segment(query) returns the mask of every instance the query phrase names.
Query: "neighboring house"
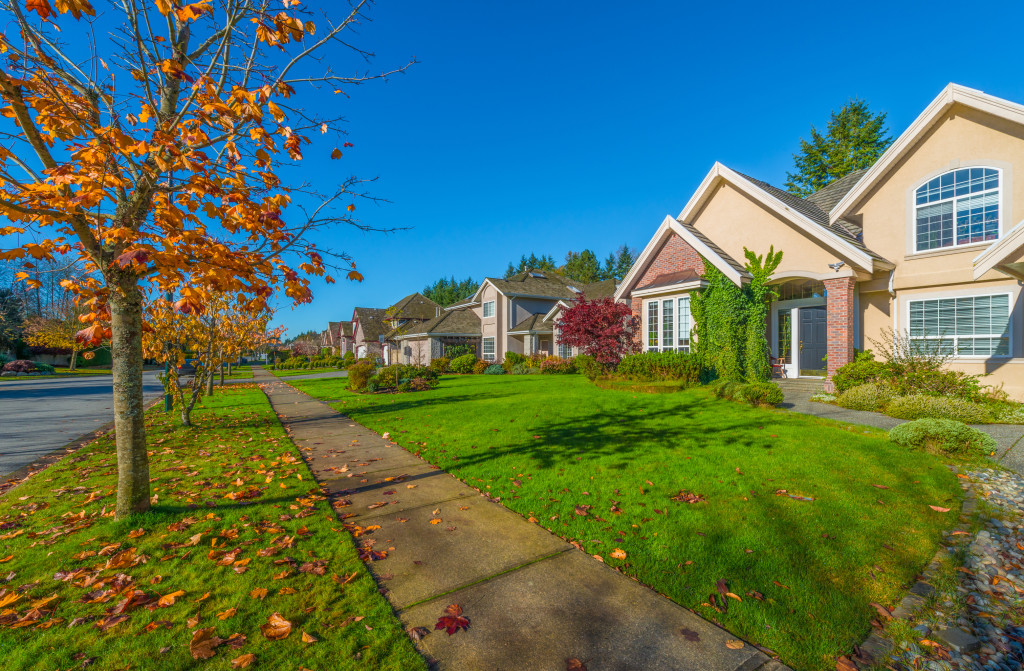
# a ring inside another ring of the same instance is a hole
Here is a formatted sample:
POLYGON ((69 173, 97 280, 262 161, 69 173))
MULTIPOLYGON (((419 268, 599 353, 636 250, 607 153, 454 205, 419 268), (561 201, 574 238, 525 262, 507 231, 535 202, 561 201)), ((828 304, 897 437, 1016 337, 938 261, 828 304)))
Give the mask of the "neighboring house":
MULTIPOLYGON (((551 336, 551 340, 554 344, 553 354, 563 358, 569 358, 581 353, 579 349, 561 343, 560 334, 557 323, 561 316, 564 309, 571 306, 573 300, 558 300, 545 315, 537 315, 535 321, 519 325, 513 330, 513 335, 526 335, 551 336)), ((616 288, 615 279, 609 279, 602 281, 585 285, 583 291, 585 298, 589 300, 599 299, 614 296, 616 288)))
POLYGON ((1024 313, 1021 290, 1024 266, 1024 106, 951 83, 870 168, 845 176, 804 200, 716 163, 677 218, 667 216, 616 292, 616 299, 631 300, 634 313, 642 319, 642 343, 647 350, 688 350, 691 327, 688 292, 701 287, 705 262, 713 264, 738 285, 749 280, 743 268, 744 248, 763 255, 772 245, 784 254, 774 278, 781 294, 771 310, 769 333, 770 350, 784 362, 789 376, 829 376, 853 358, 854 349, 869 349, 888 327, 915 340, 937 342, 956 354, 950 367, 974 374, 987 374, 985 384, 1003 384, 1012 396, 1024 397, 1024 313))
POLYGON ((326 330, 321 333, 321 349, 327 349, 332 354, 337 354, 339 351, 339 340, 340 322, 329 322, 326 330))
POLYGON ((354 352, 353 321, 343 321, 339 323, 338 348, 338 353, 342 355, 348 352, 354 352))
POLYGON ((382 355, 382 346, 379 338, 391 330, 386 320, 386 310, 379 308, 368 308, 358 307, 353 310, 352 323, 352 348, 358 359, 382 355))
POLYGON ((433 319, 441 314, 443 310, 441 306, 420 293, 412 293, 385 310, 388 330, 385 334, 385 348, 383 352, 385 363, 391 363, 399 352, 396 338, 423 323, 433 319))
POLYGON ((557 355, 552 321, 545 320, 546 316, 559 301, 571 301, 584 292, 588 296, 609 290, 608 281, 585 285, 566 278, 555 272, 527 270, 507 279, 485 278, 476 292, 470 299, 451 308, 472 309, 480 319, 480 357, 485 360, 502 361, 507 351, 525 354, 557 355))
POLYGON ((414 325, 394 339, 399 349, 398 362, 408 364, 428 365, 433 359, 444 357, 450 347, 458 345, 471 345, 478 349, 481 335, 481 322, 479 317, 471 308, 443 310, 440 315, 430 320, 414 325))

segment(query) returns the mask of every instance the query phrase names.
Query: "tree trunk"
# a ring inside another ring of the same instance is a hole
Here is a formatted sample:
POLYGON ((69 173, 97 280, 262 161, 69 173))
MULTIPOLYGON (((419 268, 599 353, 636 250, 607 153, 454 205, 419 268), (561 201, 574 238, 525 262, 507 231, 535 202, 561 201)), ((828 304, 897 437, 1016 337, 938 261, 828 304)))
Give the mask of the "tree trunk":
POLYGON ((72 351, 69 362, 69 372, 73 372, 76 370, 77 354, 77 349, 72 349, 72 351))
POLYGON ((112 378, 113 386, 113 402, 118 475, 116 518, 123 518, 134 512, 142 512, 150 507, 149 474, 143 402, 142 295, 136 283, 136 278, 128 273, 118 273, 120 277, 107 279, 110 289, 112 378))
POLYGON ((207 376, 206 383, 206 396, 213 396, 214 384, 214 374, 213 370, 210 370, 207 376))

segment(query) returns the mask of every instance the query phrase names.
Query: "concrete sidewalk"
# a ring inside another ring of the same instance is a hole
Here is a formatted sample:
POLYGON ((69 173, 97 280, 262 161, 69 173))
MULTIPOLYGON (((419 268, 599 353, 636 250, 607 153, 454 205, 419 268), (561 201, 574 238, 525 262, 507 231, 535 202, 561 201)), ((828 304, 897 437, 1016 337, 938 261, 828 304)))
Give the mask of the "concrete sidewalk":
MULTIPOLYGON (((829 404, 810 401, 811 392, 792 390, 785 390, 785 399, 781 407, 792 411, 854 424, 858 424, 888 430, 906 421, 875 412, 851 410, 829 404)), ((996 456, 998 463, 1024 476, 1024 426, 1005 424, 980 424, 972 427, 988 434, 994 438, 999 446, 996 456)))
POLYGON ((254 372, 286 429, 309 463, 319 483, 337 500, 348 502, 339 512, 348 516, 345 521, 369 529, 356 541, 388 556, 368 564, 406 627, 425 627, 432 632, 416 644, 436 669, 564 671, 570 658, 582 660, 590 671, 641 669, 699 669, 703 671, 779 671, 787 668, 737 637, 579 551, 546 530, 484 497, 472 488, 262 370, 254 372), (433 626, 449 604, 459 604, 472 625, 450 637, 433 626))

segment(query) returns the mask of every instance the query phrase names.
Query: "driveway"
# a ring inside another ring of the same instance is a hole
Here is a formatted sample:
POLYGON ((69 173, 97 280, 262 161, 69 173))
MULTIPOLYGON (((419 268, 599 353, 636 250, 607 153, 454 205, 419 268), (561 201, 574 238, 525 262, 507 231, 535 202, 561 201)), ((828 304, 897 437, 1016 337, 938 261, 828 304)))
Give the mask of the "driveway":
MULTIPOLYGON (((61 378, 49 380, 7 381, 0 383, 0 476, 4 476, 82 436, 113 421, 112 402, 112 380, 109 375, 77 378, 61 378)), ((144 373, 144 396, 148 402, 162 395, 163 389, 156 377, 155 370, 144 373)))

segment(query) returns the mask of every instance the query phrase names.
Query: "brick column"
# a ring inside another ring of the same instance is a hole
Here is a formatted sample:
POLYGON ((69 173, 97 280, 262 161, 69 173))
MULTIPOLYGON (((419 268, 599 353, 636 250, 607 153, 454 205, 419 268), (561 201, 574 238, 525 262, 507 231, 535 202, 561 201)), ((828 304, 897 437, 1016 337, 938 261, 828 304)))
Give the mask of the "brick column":
POLYGON ((829 381, 837 369, 853 360, 854 338, 854 299, 855 279, 850 276, 824 280, 827 297, 827 377, 829 381))

